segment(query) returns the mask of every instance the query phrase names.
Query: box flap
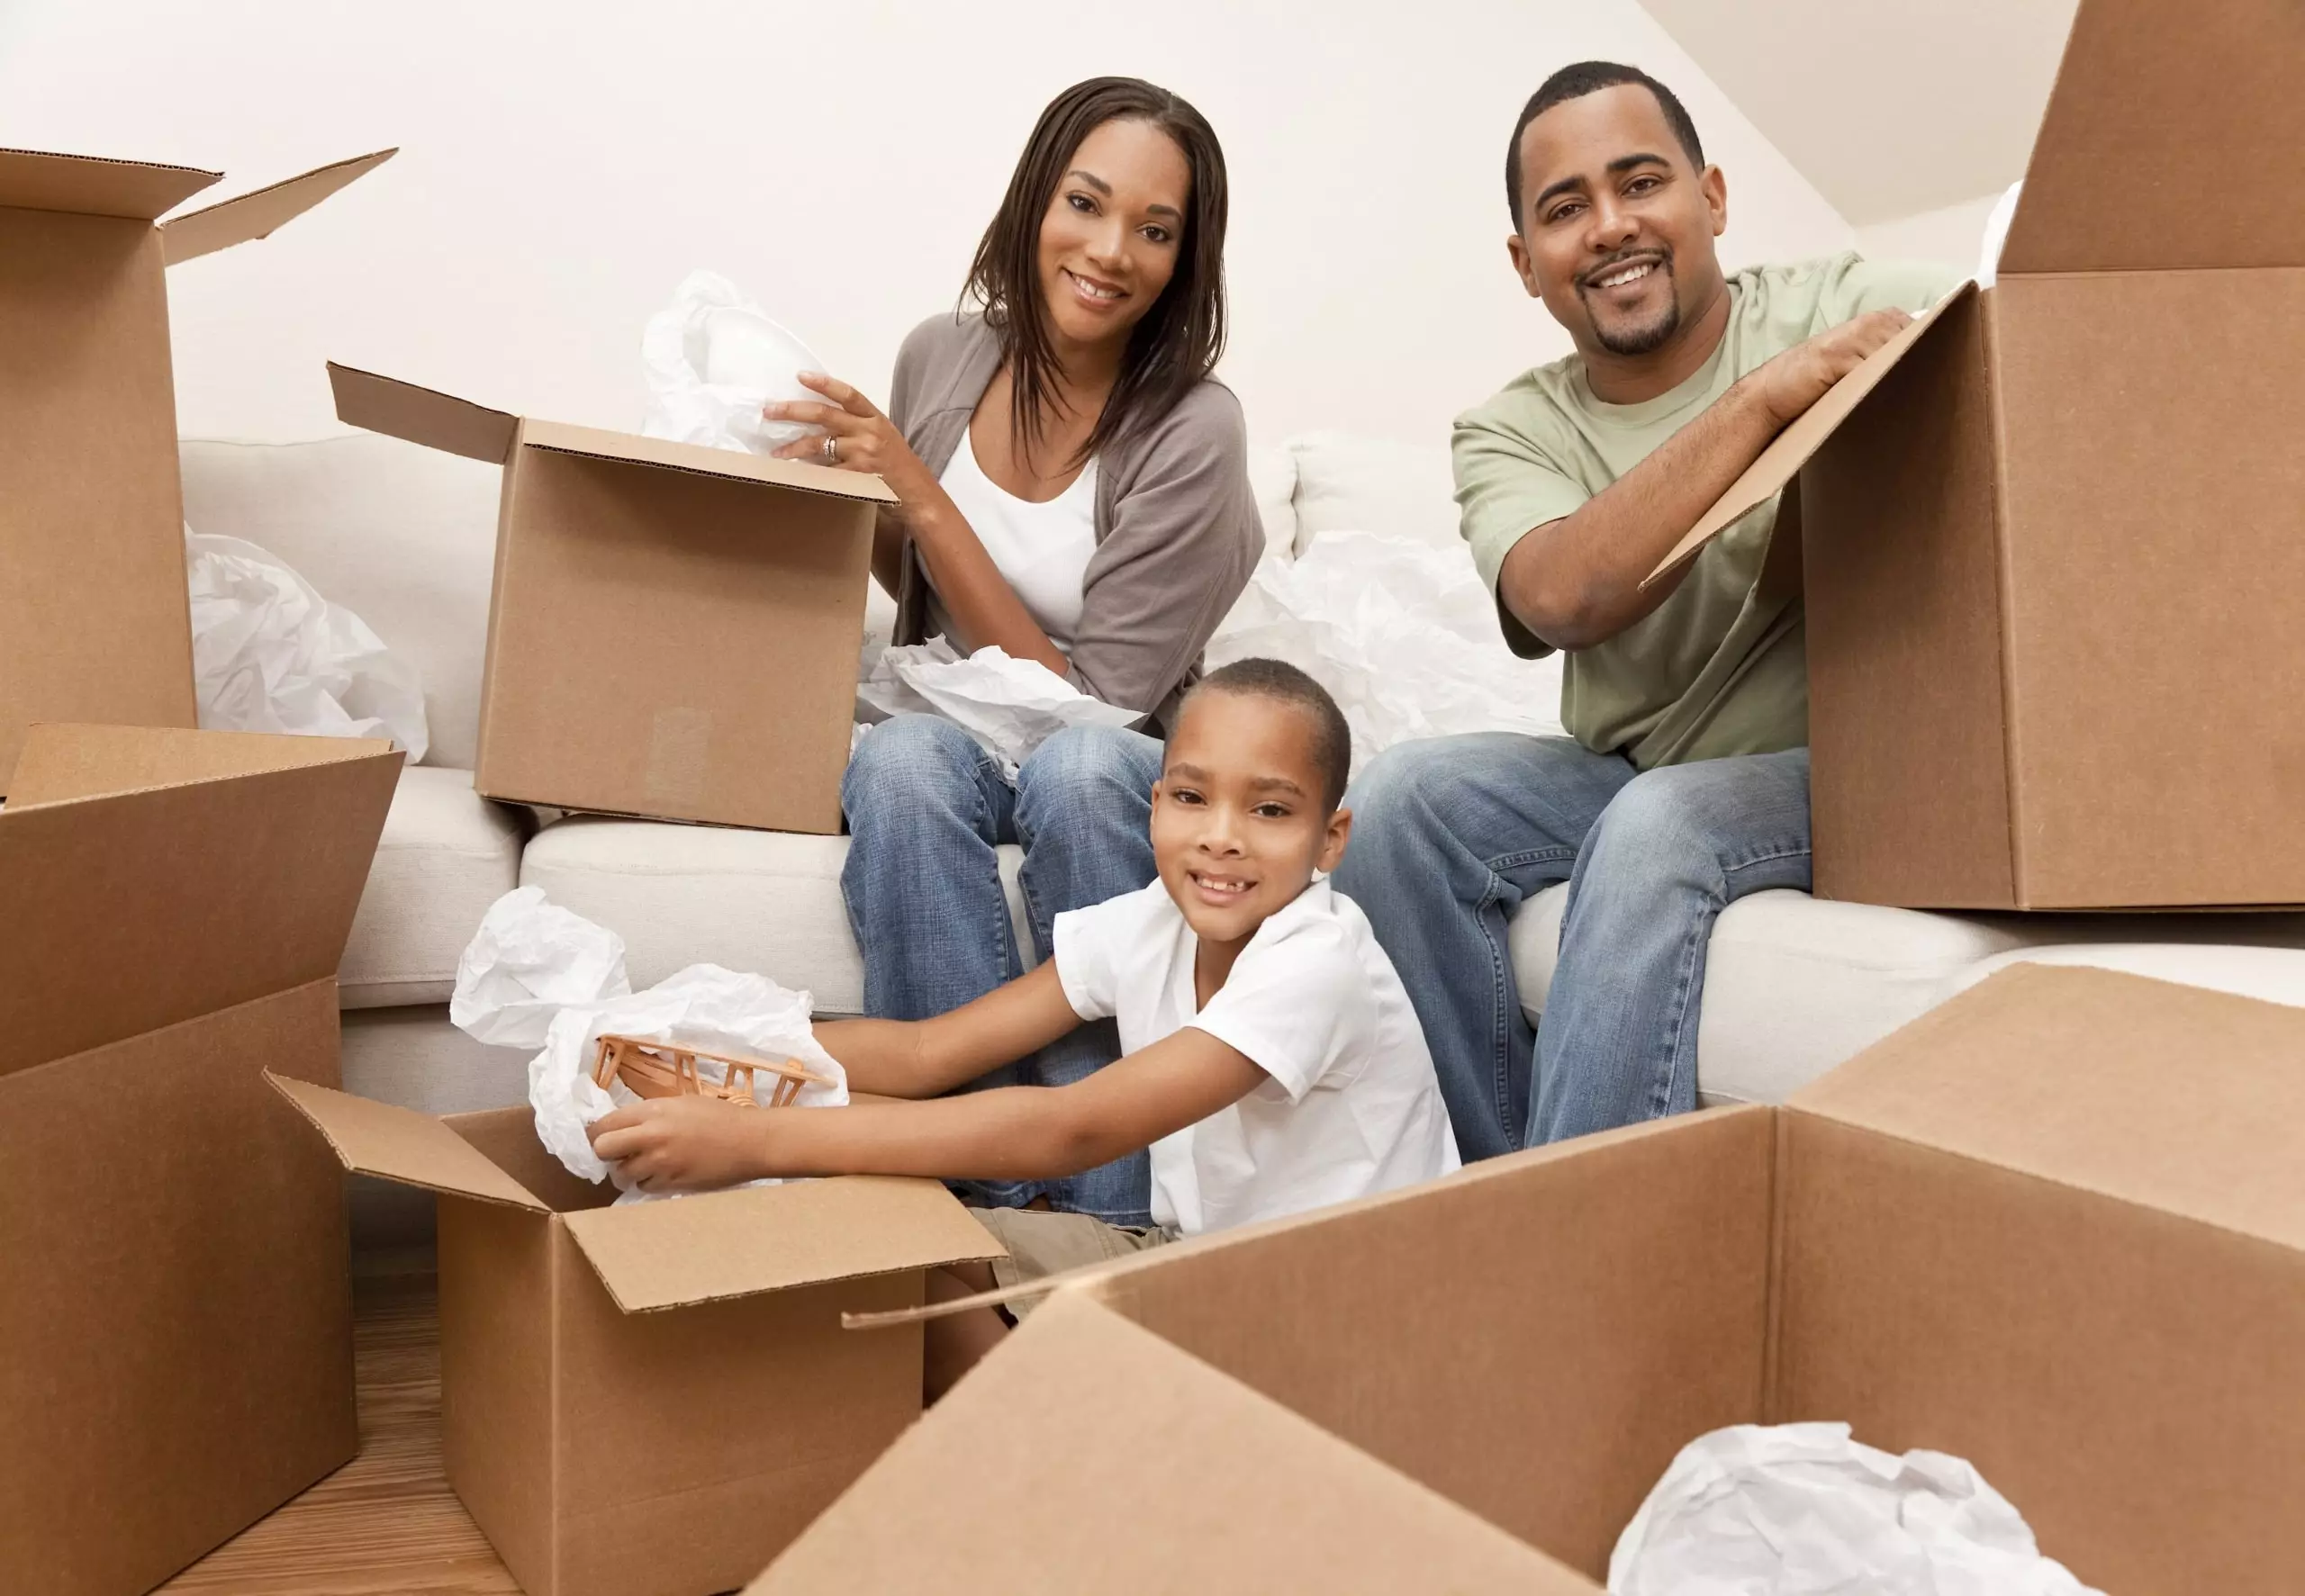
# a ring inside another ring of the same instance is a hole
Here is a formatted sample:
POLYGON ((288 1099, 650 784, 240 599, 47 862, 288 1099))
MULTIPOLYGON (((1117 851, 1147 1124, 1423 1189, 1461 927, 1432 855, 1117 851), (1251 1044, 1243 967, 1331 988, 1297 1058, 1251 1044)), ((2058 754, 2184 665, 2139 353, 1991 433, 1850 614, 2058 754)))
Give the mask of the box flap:
POLYGON ((392 752, 389 740, 321 737, 128 726, 43 724, 29 727, 8 787, 9 807, 17 811, 49 803, 375 758, 392 752))
POLYGON ((1871 391, 1952 305, 1975 291, 1973 284, 1965 284, 1934 305, 1833 386, 1816 403, 1781 431, 1641 583, 1644 588, 1673 571, 1725 529, 1786 486, 1807 459, 1815 453, 1871 391))
POLYGON ((332 164, 160 223, 165 262, 170 266, 232 246, 264 237, 391 158, 398 150, 390 149, 332 164))
POLYGON ((547 1213, 548 1206, 434 1116, 267 1072, 266 1079, 316 1127, 347 1169, 438 1193, 547 1213))
POLYGON ((348 424, 475 460, 502 464, 508 456, 519 427, 519 418, 429 389, 330 362, 327 366, 339 419, 348 424))
POLYGON ((2158 0, 2084 0, 2074 18, 2000 261, 2001 274, 2305 266, 2305 208, 2293 201, 2305 185, 2305 99, 2296 77, 2305 56, 2305 8, 2290 0, 2210 0, 2175 7, 2158 0))
POLYGON ((154 221, 191 195, 220 180, 222 174, 183 167, 13 149, 0 149, 0 208, 18 208, 154 221))
POLYGON ((748 1593, 1072 1591, 1120 1591, 1411 1593, 1510 1590, 1533 1596, 1585 1596, 1598 1587, 1475 1515, 1097 1303, 1071 1292, 1051 1301, 897 1442, 750 1587, 748 1593), (1124 1491, 1127 1510, 1114 1511, 1115 1491, 1124 1491))
POLYGON ((932 1181, 874 1177, 844 1177, 729 1191, 565 1215, 569 1231, 622 1311, 641 1312, 745 1296, 805 1285, 1004 1256, 1004 1249, 942 1186, 932 1181))
POLYGON ((632 435, 565 423, 529 419, 524 423, 520 440, 527 446, 553 451, 749 481, 860 501, 895 504, 898 498, 880 477, 809 463, 632 435))
POLYGON ((1992 977, 1794 1095, 1790 1108, 2305 1251, 2305 1159, 2299 1156, 2298 1125, 2305 1123, 2305 1010, 2084 967, 2019 964, 1992 977))
POLYGON ((220 776, 181 763, 172 780, 159 750, 218 734, 41 726, 26 740, 33 802, 10 802, 0 821, 0 1077, 334 975, 404 760, 382 745, 321 739, 223 739, 226 755, 267 743, 292 744, 321 762, 220 776), (125 791, 91 791, 126 775, 142 783, 125 791))

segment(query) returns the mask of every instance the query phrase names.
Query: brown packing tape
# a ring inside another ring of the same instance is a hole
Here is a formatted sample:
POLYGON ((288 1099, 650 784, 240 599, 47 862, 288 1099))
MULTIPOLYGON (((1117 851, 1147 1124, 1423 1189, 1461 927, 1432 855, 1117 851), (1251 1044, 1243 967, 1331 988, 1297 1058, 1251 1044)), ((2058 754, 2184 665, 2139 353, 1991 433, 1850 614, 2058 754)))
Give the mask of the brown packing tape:
POLYGON ((1951 307, 1975 291, 1973 284, 1965 284, 1932 307, 1835 384, 1819 401, 1776 436, 1641 584, 1645 589, 1677 568, 1713 538, 1780 491, 1881 380, 1951 307))
POLYGON ((171 266, 267 235, 390 159, 398 150, 389 149, 331 164, 245 194, 160 223, 165 262, 171 266))
POLYGON ((222 174, 183 167, 17 149, 0 149, 0 207, 153 221, 191 195, 220 180, 222 174))

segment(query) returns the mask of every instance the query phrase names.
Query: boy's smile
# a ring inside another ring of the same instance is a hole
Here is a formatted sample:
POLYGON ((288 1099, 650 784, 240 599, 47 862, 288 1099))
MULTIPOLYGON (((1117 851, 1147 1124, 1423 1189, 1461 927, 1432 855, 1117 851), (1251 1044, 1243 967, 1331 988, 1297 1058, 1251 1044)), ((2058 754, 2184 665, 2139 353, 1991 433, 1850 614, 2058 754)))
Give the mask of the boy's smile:
POLYGON ((1153 792, 1152 838, 1160 879, 1201 943, 1200 973, 1211 990, 1264 920, 1297 897, 1317 870, 1332 869, 1342 855, 1350 827, 1350 815, 1334 809, 1315 750, 1316 725, 1302 707, 1258 693, 1209 688, 1189 699, 1168 743, 1162 775, 1153 792))

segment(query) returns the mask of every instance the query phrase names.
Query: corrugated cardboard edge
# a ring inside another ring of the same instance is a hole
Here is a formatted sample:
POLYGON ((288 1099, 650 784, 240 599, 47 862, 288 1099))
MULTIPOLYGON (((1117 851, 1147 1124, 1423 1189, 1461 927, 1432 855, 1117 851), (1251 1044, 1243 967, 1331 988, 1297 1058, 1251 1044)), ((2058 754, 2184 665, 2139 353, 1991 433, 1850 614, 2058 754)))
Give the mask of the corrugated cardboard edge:
POLYGON ((288 736, 266 734, 37 722, 29 727, 9 786, 10 808, 19 812, 41 806, 381 758, 393 753, 390 740, 288 736))
POLYGON ((803 1591, 1147 1590, 1263 1591, 1592 1592, 1591 1582, 1469 1510, 1098 1303, 1070 1294, 1050 1303, 896 1443, 749 1588, 753 1596, 803 1591), (1102 1509, 1117 1477, 1128 1479, 1131 1510, 1116 1517, 1102 1509))
POLYGON ((339 419, 350 425, 488 464, 502 464, 508 459, 520 428, 518 417, 420 385, 330 362, 326 364, 339 419))
POLYGON ((673 1201, 593 1209, 563 1215, 563 1222, 620 1311, 628 1313, 657 1312, 809 1285, 1003 1257, 1004 1249, 967 1210, 936 1182, 896 1177, 851 1176, 695 1195, 673 1201))
POLYGON ((433 1116, 266 1072, 266 1079, 314 1126, 347 1169, 433 1192, 546 1214, 550 1208, 433 1116))
POLYGON ((395 147, 337 162, 159 223, 165 264, 171 266, 245 242, 263 238, 390 159, 398 150, 395 147))
POLYGON ((222 174, 187 167, 15 149, 0 149, 0 207, 47 211, 151 221, 196 193, 221 180, 222 174))
POLYGON ((1948 309, 1975 290, 1974 283, 1966 283, 1928 310, 1846 375, 1807 410, 1782 430, 1641 582, 1644 590, 1673 572, 1728 527, 1782 490, 1883 378, 1941 318, 1948 309))
POLYGON ((754 482, 861 502, 894 505, 899 499, 881 477, 813 464, 530 418, 521 422, 520 441, 523 446, 554 452, 754 482))

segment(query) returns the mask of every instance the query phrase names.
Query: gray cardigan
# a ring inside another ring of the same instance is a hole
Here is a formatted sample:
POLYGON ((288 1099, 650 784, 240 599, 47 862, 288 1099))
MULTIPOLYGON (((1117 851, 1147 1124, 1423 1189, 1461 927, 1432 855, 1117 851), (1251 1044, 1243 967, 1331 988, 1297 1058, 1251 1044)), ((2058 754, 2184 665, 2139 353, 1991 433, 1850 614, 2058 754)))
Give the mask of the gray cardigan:
MULTIPOLYGON (((1247 472, 1244 419, 1236 397, 1215 380, 1206 380, 1151 425, 1113 443, 1099 455, 1095 518, 1096 550, 1085 570, 1082 616, 1071 648, 1068 679, 1076 688, 1109 704, 1150 711, 1155 735, 1169 723, 1184 689, 1196 678, 1205 644, 1245 586, 1264 544, 1247 472)), ((898 356, 888 414, 924 464, 941 478, 1001 359, 998 338, 980 315, 943 314, 922 323, 907 338, 898 356)), ((897 644, 921 643, 928 634, 932 594, 918 560, 908 548, 898 599, 897 644)))

